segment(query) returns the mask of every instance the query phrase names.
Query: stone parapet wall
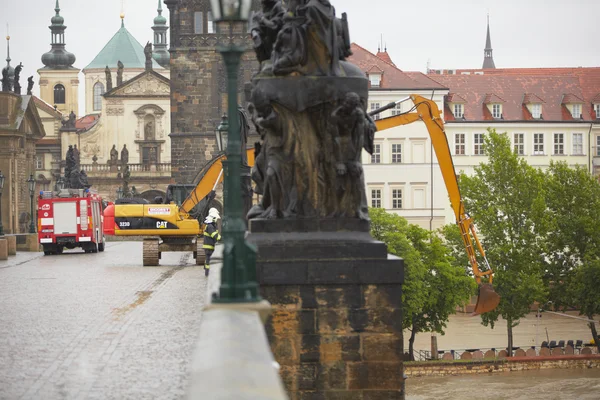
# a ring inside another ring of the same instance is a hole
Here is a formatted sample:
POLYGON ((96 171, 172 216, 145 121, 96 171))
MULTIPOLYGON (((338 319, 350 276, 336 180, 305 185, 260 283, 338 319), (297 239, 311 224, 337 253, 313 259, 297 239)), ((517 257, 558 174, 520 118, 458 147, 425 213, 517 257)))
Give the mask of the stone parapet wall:
POLYGON ((404 367, 405 374, 409 377, 438 376, 503 372, 548 369, 571 369, 600 368, 600 355, 575 355, 573 356, 527 357, 513 357, 502 360, 452 361, 405 362, 404 367))

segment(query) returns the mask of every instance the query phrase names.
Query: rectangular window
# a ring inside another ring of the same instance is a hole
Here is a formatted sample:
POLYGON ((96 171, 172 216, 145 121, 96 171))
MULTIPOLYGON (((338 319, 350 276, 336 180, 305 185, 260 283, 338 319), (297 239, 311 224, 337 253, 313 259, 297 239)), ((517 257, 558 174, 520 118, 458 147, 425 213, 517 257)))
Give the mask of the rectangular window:
MULTIPOLYGON (((371 112, 376 110, 380 108, 381 107, 379 102, 375 102, 377 103, 371 103, 370 106, 370 110, 371 112)), ((381 118, 380 114, 377 114, 373 116, 374 121, 375 120, 377 120, 381 118)))
POLYGON ((498 119, 502 117, 502 109, 501 104, 493 104, 492 107, 492 117, 498 119))
POLYGON ((463 108, 463 104, 454 104, 454 117, 457 118, 463 118, 464 113, 463 108))
POLYGON ((532 107, 532 114, 533 118, 538 119, 541 117, 541 108, 542 110, 541 104, 533 104, 532 107))
POLYGON ((196 34, 200 34, 204 33, 203 28, 203 12, 195 12, 194 15, 194 33, 196 34))
POLYGON ((455 155, 465 155, 465 134, 461 133, 457 134, 455 134, 455 155))
POLYGON ((214 23, 211 10, 210 12, 209 10, 207 13, 207 33, 211 34, 216 33, 216 23, 214 23))
POLYGON ((370 82, 372 88, 376 88, 380 87, 381 79, 381 74, 373 73, 375 74, 370 74, 368 75, 370 82))
POLYGON ((392 147, 392 163, 401 163, 402 161, 402 157, 401 144, 394 143, 391 147, 392 147))
POLYGON ((374 150, 372 155, 371 156, 371 163, 373 164, 377 164, 381 163, 381 144, 374 144, 374 150))
POLYGON ((564 155, 564 134, 562 133, 555 133, 554 136, 554 154, 557 155, 564 155))
POLYGON ((475 133, 474 136, 474 155, 483 155, 485 154, 483 148, 484 138, 484 134, 480 133, 475 133))
POLYGON ((600 102, 599 104, 595 104, 595 109, 596 119, 600 119, 600 102))
POLYGON ((573 155, 584 155, 583 148, 583 134, 581 133, 574 133, 573 136, 573 155))
POLYGON ((35 156, 35 168, 38 170, 43 170, 44 168, 44 160, 43 155, 37 155, 39 156, 35 156))
POLYGON ((544 153, 544 134, 540 133, 535 133, 534 135, 534 139, 533 154, 536 155, 543 155, 544 153))
POLYGON ((371 192, 371 207, 376 208, 381 208, 382 206, 381 200, 382 196, 382 190, 380 189, 372 189, 371 192))
POLYGON ((391 114, 392 116, 396 116, 401 114, 402 112, 402 104, 398 104, 392 109, 391 114))
POLYGON ((515 133, 513 137, 513 139, 514 153, 518 155, 524 155, 524 134, 522 133, 515 133))
POLYGON ((402 190, 400 189, 392 189, 392 208, 395 209, 402 209, 402 190))
POLYGON ((573 104, 572 107, 572 114, 573 118, 577 118, 577 119, 581 118, 581 104, 573 104))
POLYGON ((596 156, 600 156, 600 136, 597 136, 596 139, 596 156))

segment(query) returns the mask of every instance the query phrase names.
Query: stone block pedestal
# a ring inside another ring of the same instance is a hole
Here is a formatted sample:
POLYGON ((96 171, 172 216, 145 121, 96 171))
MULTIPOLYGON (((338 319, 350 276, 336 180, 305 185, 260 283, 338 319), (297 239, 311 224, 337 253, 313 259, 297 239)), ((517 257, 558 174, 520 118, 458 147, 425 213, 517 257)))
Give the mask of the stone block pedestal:
POLYGON ((0 238, 0 260, 8 260, 8 241, 4 238, 0 238))
POLYGON ((17 251, 17 243, 16 236, 12 235, 7 235, 4 237, 7 241, 8 249, 8 255, 16 255, 17 251))
POLYGON ((40 245, 38 241, 38 233, 29 233, 27 234, 20 234, 16 236, 16 242, 17 250, 21 251, 32 252, 40 252, 40 245))
POLYGON ((403 385, 401 300, 403 277, 403 260, 387 254, 386 244, 373 240, 370 235, 368 222, 350 219, 312 220, 306 219, 297 221, 275 220, 251 220, 248 240, 258 247, 257 270, 262 296, 272 304, 273 312, 267 323, 267 334, 275 357, 281 366, 281 375, 291 400, 336 398, 343 399, 400 399, 403 385))

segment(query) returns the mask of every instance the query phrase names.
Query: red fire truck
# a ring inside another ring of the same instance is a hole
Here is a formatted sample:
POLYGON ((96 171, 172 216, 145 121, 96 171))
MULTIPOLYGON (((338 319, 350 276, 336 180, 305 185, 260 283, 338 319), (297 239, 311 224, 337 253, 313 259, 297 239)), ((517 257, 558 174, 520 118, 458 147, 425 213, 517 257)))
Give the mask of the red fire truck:
POLYGON ((38 232, 39 242, 43 247, 44 255, 61 254, 65 248, 70 249, 80 247, 87 253, 96 253, 100 251, 104 251, 105 243, 103 232, 103 205, 101 196, 89 189, 63 189, 58 192, 46 191, 40 192, 38 203, 38 232))

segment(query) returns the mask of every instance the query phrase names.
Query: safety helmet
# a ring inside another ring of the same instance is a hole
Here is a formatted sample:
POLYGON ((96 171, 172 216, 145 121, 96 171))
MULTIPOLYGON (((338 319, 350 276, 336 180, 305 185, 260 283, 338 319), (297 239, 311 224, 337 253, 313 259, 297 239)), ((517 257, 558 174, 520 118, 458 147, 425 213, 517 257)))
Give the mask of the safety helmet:
POLYGON ((209 211, 208 216, 214 219, 215 220, 217 220, 221 218, 219 213, 217 209, 213 207, 209 211))

